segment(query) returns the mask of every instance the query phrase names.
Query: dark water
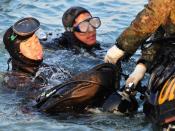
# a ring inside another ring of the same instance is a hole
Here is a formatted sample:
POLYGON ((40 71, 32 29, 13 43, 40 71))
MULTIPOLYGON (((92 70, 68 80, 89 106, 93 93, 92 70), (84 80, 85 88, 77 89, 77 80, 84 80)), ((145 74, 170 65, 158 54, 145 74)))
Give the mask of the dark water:
MULTIPOLYGON (((19 19, 23 17, 30 16, 36 17, 41 23, 41 27, 42 31, 47 33, 51 32, 54 34, 63 32, 63 28, 61 22, 61 18, 64 11, 71 6, 74 5, 82 6, 86 8, 91 11, 94 16, 99 16, 102 22, 102 26, 98 30, 98 35, 97 39, 102 43, 104 50, 100 52, 95 52, 99 55, 98 59, 93 57, 86 53, 79 55, 74 56, 71 52, 64 50, 55 51, 49 50, 45 50, 45 62, 63 66, 71 70, 76 73, 90 68, 97 64, 102 63, 103 56, 105 55, 107 49, 114 43, 117 36, 121 33, 124 28, 128 26, 139 10, 141 10, 146 2, 146 0, 76 0, 23 0, 25 1, 17 0, 1 0, 0 3, 0 71, 4 73, 7 68, 6 62, 9 56, 5 50, 2 42, 2 38, 3 34, 7 28, 19 19)), ((143 113, 139 113, 133 117, 125 117, 114 114, 103 113, 99 113, 83 115, 63 114, 53 117, 33 111, 34 112, 28 112, 23 106, 23 96, 20 96, 16 93, 12 92, 8 92, 0 89, 0 130, 4 131, 9 130, 17 131, 21 130, 26 131, 46 131, 51 130, 56 131, 60 130, 87 131, 91 131, 95 130, 100 131, 131 130, 150 130, 150 126, 145 122, 143 113)), ((135 62, 140 52, 139 50, 135 55, 131 64, 125 66, 126 68, 126 73, 129 73, 133 68, 135 62)))

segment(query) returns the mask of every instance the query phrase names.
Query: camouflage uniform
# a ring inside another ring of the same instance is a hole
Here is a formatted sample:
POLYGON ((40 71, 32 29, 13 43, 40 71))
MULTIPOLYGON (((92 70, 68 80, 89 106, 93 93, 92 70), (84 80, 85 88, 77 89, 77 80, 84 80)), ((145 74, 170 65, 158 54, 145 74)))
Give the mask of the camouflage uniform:
MULTIPOLYGON (((118 47, 126 52, 126 56, 130 56, 134 54, 134 53, 142 43, 154 33, 154 37, 167 36, 169 36, 175 33, 175 0, 149 0, 149 2, 141 12, 137 15, 135 19, 131 24, 119 37, 116 43, 118 47)), ((144 63, 148 68, 153 61, 161 45, 162 44, 154 43, 156 44, 152 44, 152 46, 142 51, 142 55, 138 62, 144 63)))

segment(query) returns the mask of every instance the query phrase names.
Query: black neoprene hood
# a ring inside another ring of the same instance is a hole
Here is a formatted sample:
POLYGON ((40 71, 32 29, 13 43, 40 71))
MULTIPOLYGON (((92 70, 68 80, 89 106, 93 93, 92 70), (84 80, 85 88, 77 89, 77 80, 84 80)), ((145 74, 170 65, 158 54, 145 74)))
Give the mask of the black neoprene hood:
POLYGON ((90 15, 90 12, 86 9, 82 7, 76 6, 72 6, 74 7, 70 7, 68 10, 67 9, 63 15, 62 20, 63 25, 66 31, 71 31, 71 27, 72 27, 74 23, 76 18, 82 13, 89 13, 90 15))

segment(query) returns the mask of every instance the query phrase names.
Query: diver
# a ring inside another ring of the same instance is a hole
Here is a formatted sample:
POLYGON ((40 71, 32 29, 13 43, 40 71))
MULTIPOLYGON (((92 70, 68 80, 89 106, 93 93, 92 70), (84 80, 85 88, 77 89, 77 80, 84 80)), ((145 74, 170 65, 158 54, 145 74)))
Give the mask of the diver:
POLYGON ((96 39, 96 29, 100 27, 101 23, 100 18, 98 17, 93 17, 90 12, 86 9, 82 7, 76 6, 72 6, 74 7, 71 7, 65 11, 62 17, 62 22, 65 29, 65 32, 58 38, 51 40, 51 42, 43 41, 42 43, 46 48, 61 49, 67 49, 72 50, 75 54, 80 53, 82 48, 86 50, 88 52, 93 54, 93 50, 101 50, 100 44, 96 39))
POLYGON ((48 80, 52 75, 54 73, 58 73, 58 70, 61 76, 65 76, 65 78, 61 77, 66 80, 66 74, 68 78, 70 76, 70 72, 69 72, 64 69, 60 67, 55 67, 51 65, 48 65, 43 62, 43 48, 38 38, 35 34, 35 32, 39 29, 40 23, 38 20, 32 17, 27 17, 20 20, 19 20, 5 32, 3 39, 4 45, 10 56, 9 60, 8 61, 8 71, 10 66, 9 65, 11 61, 12 70, 6 73, 4 79, 4 83, 8 88, 21 89, 25 89, 25 87, 34 88, 39 88, 44 86, 48 84, 48 80), (43 70, 43 72, 37 72, 42 68, 48 68, 51 70, 46 73, 46 70, 43 70))

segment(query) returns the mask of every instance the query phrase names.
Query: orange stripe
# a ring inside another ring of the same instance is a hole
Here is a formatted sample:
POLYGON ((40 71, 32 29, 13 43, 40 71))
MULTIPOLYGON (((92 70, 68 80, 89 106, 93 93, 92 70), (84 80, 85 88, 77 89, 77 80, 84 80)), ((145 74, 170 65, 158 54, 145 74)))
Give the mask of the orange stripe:
POLYGON ((169 101, 174 99, 175 98, 174 94, 175 90, 175 81, 173 77, 173 79, 171 78, 168 80, 167 80, 161 91, 159 96, 158 101, 159 104, 163 104, 166 100, 170 100, 169 101))
POLYGON ((170 84, 171 88, 170 86, 171 90, 170 95, 169 94, 169 99, 168 100, 170 101, 174 99, 175 97, 174 95, 175 91, 175 79, 173 79, 170 84))

